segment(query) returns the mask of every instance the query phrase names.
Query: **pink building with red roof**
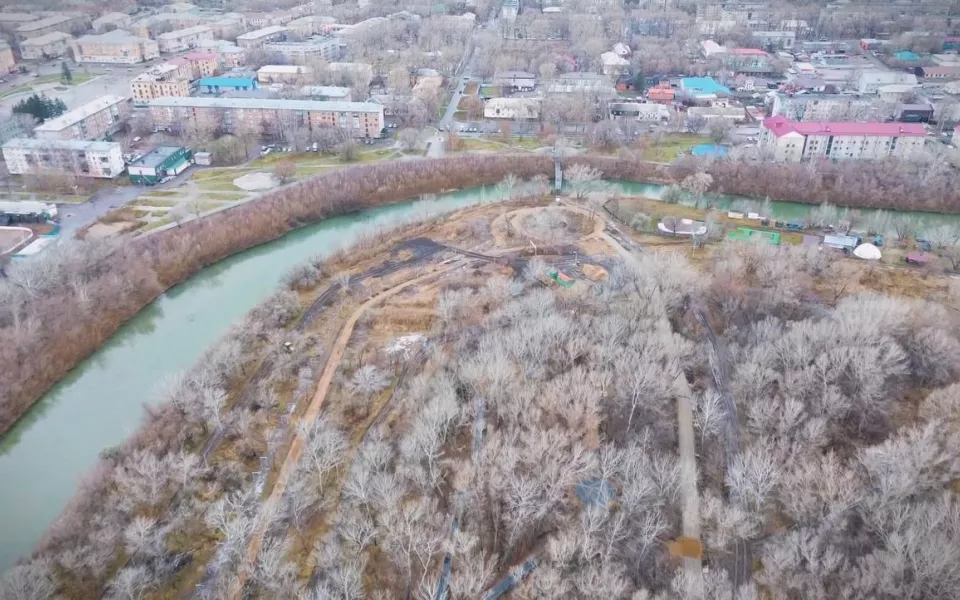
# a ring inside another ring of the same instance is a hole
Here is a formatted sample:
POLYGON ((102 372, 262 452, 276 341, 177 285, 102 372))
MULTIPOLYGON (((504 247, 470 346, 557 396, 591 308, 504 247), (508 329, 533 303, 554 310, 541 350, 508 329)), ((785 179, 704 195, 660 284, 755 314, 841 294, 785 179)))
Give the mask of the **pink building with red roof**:
POLYGON ((906 157, 922 150, 925 142, 926 134, 923 125, 914 123, 852 122, 796 122, 781 115, 762 120, 760 147, 772 152, 775 161, 798 162, 802 160, 819 157, 837 159, 880 159, 888 157, 906 157))

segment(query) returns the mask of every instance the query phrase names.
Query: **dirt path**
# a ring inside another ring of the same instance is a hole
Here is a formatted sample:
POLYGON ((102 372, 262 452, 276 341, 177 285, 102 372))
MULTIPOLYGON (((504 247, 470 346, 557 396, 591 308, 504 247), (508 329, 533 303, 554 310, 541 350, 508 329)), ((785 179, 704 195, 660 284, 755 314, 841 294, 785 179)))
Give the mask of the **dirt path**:
MULTIPOLYGON (((444 265, 432 272, 410 280, 384 291, 369 299, 354 311, 342 328, 330 353, 323 373, 319 381, 314 395, 301 421, 309 423, 315 421, 323 406, 334 377, 339 368, 342 356, 352 336, 355 325, 366 310, 380 302, 397 294, 411 286, 461 267, 465 263, 459 262, 444 265)), ((299 435, 295 435, 268 500, 262 504, 266 507, 277 507, 303 451, 303 438, 299 435)), ((240 600, 247 577, 257 557, 263 540, 266 519, 261 519, 261 523, 253 535, 237 572, 237 577, 228 593, 228 597, 234 600, 240 600)))

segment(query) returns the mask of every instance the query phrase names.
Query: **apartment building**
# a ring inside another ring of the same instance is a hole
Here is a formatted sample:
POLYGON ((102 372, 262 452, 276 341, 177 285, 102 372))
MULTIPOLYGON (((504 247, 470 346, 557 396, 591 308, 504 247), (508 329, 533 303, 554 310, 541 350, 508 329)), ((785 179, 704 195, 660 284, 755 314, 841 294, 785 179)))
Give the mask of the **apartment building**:
POLYGON ((342 43, 338 38, 329 37, 298 42, 273 42, 264 44, 262 48, 265 52, 281 55, 293 61, 303 61, 309 58, 321 58, 328 61, 339 59, 341 51, 342 43))
POLYGON ((257 81, 262 84, 277 83, 302 83, 311 79, 313 74, 313 69, 308 66, 286 65, 267 65, 260 68, 257 72, 257 81))
POLYGON ((782 93, 774 95, 771 111, 771 116, 782 116, 795 121, 861 121, 876 115, 876 108, 872 97, 862 97, 853 95, 825 94, 804 93, 791 95, 782 93))
POLYGON ((270 26, 243 34, 237 37, 237 44, 240 48, 247 49, 255 49, 262 48, 264 44, 276 41, 284 41, 290 32, 288 27, 278 26, 270 26))
POLYGON ((151 60, 159 56, 159 45, 155 40, 135 36, 126 31, 118 29, 103 34, 82 36, 73 42, 75 61, 82 63, 134 64, 151 60))
POLYGON ((336 23, 336 18, 328 16, 310 15, 293 20, 285 25, 296 35, 305 38, 315 35, 328 33, 330 26, 336 23))
POLYGON ((283 11, 260 13, 247 13, 244 15, 248 26, 258 29, 267 28, 273 26, 283 26, 293 21, 295 17, 292 13, 283 11))
POLYGON ((874 122, 863 123, 843 122, 796 122, 781 115, 764 119, 761 128, 760 147, 772 151, 775 161, 798 162, 805 159, 821 157, 839 160, 856 159, 879 159, 889 157, 906 157, 923 150, 926 135, 923 125, 918 123, 874 122))
POLYGON ((135 35, 155 39, 166 31, 184 29, 206 24, 211 18, 205 14, 181 13, 164 13, 137 20, 131 26, 131 30, 135 35))
POLYGON ((10 12, 0 12, 0 31, 13 32, 22 24, 38 20, 39 17, 35 15, 26 13, 10 12))
POLYGON ((169 62, 157 66, 131 80, 131 92, 134 103, 143 104, 158 97, 175 97, 190 96, 190 82, 192 71, 189 61, 182 59, 175 59, 169 62))
POLYGON ((0 73, 4 73, 11 72, 14 68, 16 64, 16 61, 11 48, 7 42, 0 40, 0 73))
POLYGON ((15 34, 19 40, 25 40, 57 32, 69 34, 76 29, 84 29, 89 25, 89 21, 87 17, 83 15, 56 15, 45 18, 27 22, 20 25, 15 29, 15 34))
POLYGON ((193 27, 172 31, 158 35, 156 39, 159 45, 160 52, 173 53, 180 52, 198 47, 200 41, 214 40, 212 28, 204 25, 199 25, 193 27))
POLYGON ((34 129, 37 138, 48 140, 100 140, 118 131, 130 117, 132 106, 129 98, 113 95, 105 95, 91 102, 45 122, 34 129))
POLYGON ((305 128, 312 131, 335 126, 354 138, 370 138, 379 137, 384 126, 383 107, 379 104, 355 102, 330 102, 298 100, 242 98, 220 98, 192 97, 188 98, 161 98, 150 102, 150 114, 155 124, 168 127, 187 126, 216 129, 231 132, 248 127, 252 130, 259 130, 265 124, 269 127, 286 129, 295 128, 305 128))
POLYGON ((18 138, 6 142, 2 147, 2 152, 8 171, 16 175, 46 172, 68 173, 80 177, 103 178, 115 178, 123 172, 125 167, 120 144, 100 141, 70 140, 50 140, 18 138))
POLYGON ((215 75, 219 67, 219 60, 217 54, 212 52, 195 52, 186 54, 182 58, 189 63, 191 72, 190 79, 192 80, 215 75))
POLYGON ((25 60, 47 60, 66 56, 70 47, 70 43, 72 39, 70 35, 62 32, 52 32, 34 38, 30 38, 20 42, 21 57, 25 60))
POLYGON ((96 33, 105 33, 112 30, 129 28, 132 24, 132 18, 127 14, 119 12, 111 12, 103 15, 92 22, 91 26, 96 33))

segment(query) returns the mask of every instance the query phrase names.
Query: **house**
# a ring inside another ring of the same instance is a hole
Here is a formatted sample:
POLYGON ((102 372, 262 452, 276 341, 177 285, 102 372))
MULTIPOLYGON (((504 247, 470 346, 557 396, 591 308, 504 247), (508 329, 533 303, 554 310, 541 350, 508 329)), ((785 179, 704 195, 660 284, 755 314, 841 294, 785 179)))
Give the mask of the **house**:
POLYGON ((943 38, 942 47, 942 52, 955 52, 960 50, 960 37, 956 36, 947 36, 943 38))
POLYGON ((504 71, 495 74, 493 80, 495 85, 504 89, 521 90, 533 90, 536 85, 536 75, 527 72, 519 71, 504 71))
POLYGON ((485 102, 484 107, 484 118, 491 119, 512 119, 535 120, 539 118, 541 102, 540 98, 493 98, 485 102))
POLYGON ((2 152, 8 171, 13 174, 41 173, 46 172, 66 173, 79 177, 102 178, 113 178, 121 174, 124 169, 124 162, 120 144, 100 141, 72 140, 52 140, 21 138, 11 140, 3 145, 2 152))
POLYGON ((127 168, 131 183, 141 185, 153 185, 160 182, 164 177, 179 175, 191 165, 191 151, 186 147, 168 146, 158 146, 128 165, 127 168))
POLYGON ((548 85, 547 92, 553 94, 581 93, 607 97, 613 97, 617 95, 615 86, 607 76, 589 72, 573 72, 559 75, 548 85))
POLYGON ((36 37, 27 39, 20 42, 21 57, 25 60, 48 60, 54 58, 59 58, 67 55, 69 50, 72 37, 68 34, 55 31, 36 37))
POLYGON ((212 76, 201 78, 197 83, 198 88, 203 92, 209 94, 217 94, 228 91, 251 91, 257 89, 257 80, 253 77, 212 76))
POLYGON ((73 42, 74 56, 77 62, 86 63, 134 64, 149 61, 159 56, 159 45, 156 41, 135 36, 124 30, 117 29, 102 34, 82 36, 73 42))
POLYGON ((208 41, 213 39, 213 31, 209 26, 202 25, 182 29, 168 32, 157 36, 160 52, 174 53, 198 47, 200 41, 204 40, 208 41))
POLYGON ((190 64, 190 79, 193 80, 205 77, 213 76, 217 71, 219 67, 219 62, 217 54, 210 52, 195 52, 186 54, 181 58, 190 64))
POLYGON ((796 122, 781 115, 762 120, 759 146, 772 152, 777 161, 795 162, 816 157, 822 157, 840 160, 849 159, 878 159, 888 157, 907 157, 923 150, 926 134, 922 124, 869 122, 865 123, 845 122, 796 122))
POLYGON ((289 28, 282 26, 275 25, 242 34, 236 38, 237 45, 245 50, 262 48, 263 45, 269 42, 280 41, 284 41, 290 32, 289 28))
POLYGON ((600 60, 603 74, 610 76, 617 76, 626 74, 630 72, 630 61, 619 56, 615 53, 611 51, 601 54, 600 60))
POLYGON ((663 104, 672 104, 675 98, 676 93, 669 83, 665 82, 651 88, 647 92, 647 96, 650 101, 663 104))
POLYGON ((708 59, 713 56, 727 53, 726 52, 726 48, 712 40, 705 40, 700 43, 700 51, 703 56, 708 59))
POLYGON ((302 100, 244 98, 189 97, 185 98, 161 98, 151 101, 149 106, 151 118, 157 126, 175 128, 193 126, 203 130, 214 130, 219 128, 228 133, 236 133, 242 124, 257 132, 264 126, 277 128, 286 124, 300 127, 309 132, 332 127, 337 127, 352 138, 378 138, 384 128, 384 108, 379 104, 368 102, 326 102, 302 100))
POLYGON ((822 244, 826 247, 843 250, 847 252, 853 251, 860 243, 860 238, 855 236, 843 235, 825 235, 822 244))
POLYGON ((51 140, 97 140, 106 138, 120 130, 130 118, 132 108, 130 98, 113 95, 104 95, 95 100, 47 121, 35 127, 34 132, 37 138, 51 140))
POLYGON ((622 58, 628 58, 632 53, 631 48, 626 44, 619 42, 614 45, 612 49, 614 53, 618 56, 622 58))
POLYGON ((882 40, 871 38, 864 38, 859 41, 859 47, 863 52, 881 50, 888 46, 890 42, 886 40, 882 40))
POLYGON ((881 102, 889 104, 894 104, 904 102, 915 95, 916 91, 919 89, 917 85, 903 84, 892 84, 879 87, 877 91, 878 97, 881 102))
POLYGON ((313 68, 308 66, 288 65, 267 65, 260 68, 257 72, 257 81, 262 84, 273 83, 294 83, 303 82, 312 78, 313 72, 313 68))

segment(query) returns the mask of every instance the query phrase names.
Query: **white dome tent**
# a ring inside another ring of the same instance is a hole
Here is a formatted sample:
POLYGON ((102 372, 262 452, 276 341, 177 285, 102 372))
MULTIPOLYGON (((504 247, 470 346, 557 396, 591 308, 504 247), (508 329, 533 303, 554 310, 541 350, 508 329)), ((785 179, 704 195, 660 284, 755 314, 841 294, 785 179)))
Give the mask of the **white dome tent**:
POLYGON ((866 260, 879 260, 881 257, 881 251, 874 245, 867 242, 856 247, 853 254, 859 258, 866 260))

